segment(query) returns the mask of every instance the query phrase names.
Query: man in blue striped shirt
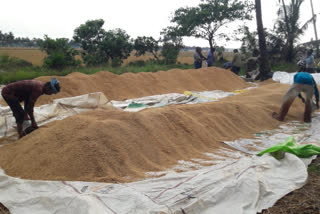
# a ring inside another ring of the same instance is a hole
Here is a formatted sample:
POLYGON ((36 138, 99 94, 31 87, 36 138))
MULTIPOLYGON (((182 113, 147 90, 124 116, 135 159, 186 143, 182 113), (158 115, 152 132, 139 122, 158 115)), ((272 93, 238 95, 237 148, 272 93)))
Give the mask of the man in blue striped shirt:
POLYGON ((294 77, 294 82, 282 99, 282 103, 279 114, 275 112, 273 112, 272 116, 276 119, 280 121, 283 121, 288 111, 294 100, 298 95, 305 104, 304 119, 304 122, 310 123, 311 121, 312 105, 312 98, 313 94, 315 95, 317 108, 319 109, 319 93, 316 82, 315 81, 311 74, 304 72, 298 72, 294 77), (305 99, 301 96, 300 92, 304 92, 304 93, 306 97, 305 99))

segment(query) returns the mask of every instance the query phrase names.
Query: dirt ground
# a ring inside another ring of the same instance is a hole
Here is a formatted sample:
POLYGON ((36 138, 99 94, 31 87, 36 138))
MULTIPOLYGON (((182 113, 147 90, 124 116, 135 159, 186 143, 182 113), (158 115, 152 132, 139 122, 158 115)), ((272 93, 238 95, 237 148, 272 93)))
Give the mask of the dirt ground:
MULTIPOLYGON (((272 112, 279 110, 282 97, 290 85, 267 81, 258 87, 235 96, 228 97, 217 102, 189 105, 176 105, 159 108, 148 109, 138 112, 127 112, 111 109, 103 109, 86 112, 67 118, 61 121, 55 121, 41 127, 29 135, 17 141, 0 147, 0 166, 9 175, 29 179, 113 182, 114 183, 135 181, 145 178, 145 172, 165 170, 177 164, 177 160, 205 159, 204 152, 214 152, 223 146, 223 141, 230 141, 241 138, 250 138, 255 133, 276 128, 282 123, 271 118, 272 112)), ((182 93, 186 90, 202 91, 218 89, 228 91, 247 88, 251 86, 240 78, 229 71, 216 68, 207 68, 198 70, 173 70, 165 72, 115 75, 108 72, 100 72, 93 75, 87 75, 76 73, 60 78, 63 91, 56 96, 40 98, 38 105, 48 103, 55 98, 75 96, 92 92, 101 91, 111 100, 119 100, 138 97, 175 92, 182 93)), ((297 99, 290 110, 285 122, 292 120, 303 120, 303 104, 297 99)), ((311 178, 305 188, 319 188, 319 177, 311 178)), ((280 210, 286 207, 279 202, 273 208, 281 206, 280 210)), ((269 209, 263 213, 280 213, 269 209)), ((46 81, 51 77, 43 77, 38 80, 46 81)), ((315 191, 313 197, 317 198, 319 191, 315 191)), ((300 200, 300 206, 308 205, 300 200)))

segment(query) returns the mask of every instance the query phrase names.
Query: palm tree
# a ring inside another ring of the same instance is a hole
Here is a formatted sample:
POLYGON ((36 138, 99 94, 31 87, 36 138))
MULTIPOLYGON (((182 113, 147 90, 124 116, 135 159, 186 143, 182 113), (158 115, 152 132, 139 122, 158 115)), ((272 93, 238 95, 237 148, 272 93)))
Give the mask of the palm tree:
POLYGON ((270 72, 270 66, 267 53, 266 46, 265 34, 264 33, 262 18, 261 5, 261 1, 259 0, 255 0, 255 7, 256 15, 257 29, 259 41, 260 57, 259 63, 260 65, 260 80, 262 81, 266 79, 267 77, 268 72, 270 72))
POLYGON ((303 35, 304 31, 306 30, 308 26, 313 20, 314 16, 300 27, 299 23, 300 15, 300 7, 304 0, 290 0, 290 4, 288 5, 285 4, 284 0, 281 0, 282 6, 283 7, 279 9, 278 14, 279 17, 276 24, 276 29, 279 34, 284 34, 284 38, 286 38, 286 61, 291 62, 293 61, 294 57, 294 44, 298 41, 300 36, 303 35))
POLYGON ((313 1, 311 0, 310 1, 312 11, 313 23, 315 35, 316 42, 317 42, 316 46, 317 52, 317 57, 319 57, 319 44, 317 32, 316 23, 316 17, 314 13, 313 5, 313 1))

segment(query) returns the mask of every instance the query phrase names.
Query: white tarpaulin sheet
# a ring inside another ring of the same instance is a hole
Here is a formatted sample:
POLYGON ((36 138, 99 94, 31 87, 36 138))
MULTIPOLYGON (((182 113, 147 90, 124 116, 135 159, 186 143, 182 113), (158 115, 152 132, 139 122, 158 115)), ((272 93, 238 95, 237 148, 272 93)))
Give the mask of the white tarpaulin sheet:
POLYGON ((268 155, 260 157, 253 156, 249 157, 244 156, 238 160, 185 173, 172 173, 160 178, 125 184, 92 183, 82 182, 32 181, 9 177, 0 171, 0 201, 14 214, 30 213, 37 214, 55 213, 60 214, 85 214, 108 213, 112 214, 119 213, 181 213, 208 214, 217 213, 221 214, 254 213, 271 206, 280 198, 303 185, 308 177, 305 162, 293 155, 287 154, 283 160, 279 161, 268 155))
POLYGON ((232 92, 225 92, 220 90, 206 91, 201 92, 189 91, 185 91, 184 94, 176 93, 157 95, 150 96, 132 99, 128 99, 124 101, 111 101, 112 105, 125 111, 139 111, 148 108, 162 107, 164 106, 180 104, 193 104, 209 102, 217 101, 225 97, 239 94, 251 89, 255 87, 251 87, 243 90, 236 90, 232 92))
MULTIPOLYGON (((60 120, 69 116, 77 114, 81 112, 91 110, 96 108, 105 106, 108 104, 108 100, 103 93, 97 92, 69 98, 55 99, 53 103, 34 108, 34 112, 35 120, 37 121, 38 125, 42 125, 49 122, 53 120, 60 120)), ((6 107, 0 106, 0 137, 10 136, 16 133, 15 129, 16 125, 14 117, 13 117, 11 109, 7 105, 6 107)))
MULTIPOLYGON (((291 73, 279 71, 276 72, 275 71, 272 78, 274 82, 275 81, 285 84, 292 84, 293 82, 293 78, 296 73, 291 73)), ((320 73, 313 73, 311 74, 315 80, 317 84, 320 84, 320 73)))

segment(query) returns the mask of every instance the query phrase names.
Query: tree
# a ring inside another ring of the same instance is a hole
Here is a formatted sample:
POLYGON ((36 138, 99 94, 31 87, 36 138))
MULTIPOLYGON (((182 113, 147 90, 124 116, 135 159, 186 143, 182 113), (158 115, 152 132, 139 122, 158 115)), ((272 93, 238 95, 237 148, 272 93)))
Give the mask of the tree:
POLYGON ((83 50, 81 53, 82 58, 86 64, 90 65, 94 65, 98 64, 107 63, 108 59, 107 56, 102 55, 99 51, 99 45, 103 39, 105 35, 105 31, 102 27, 104 23, 104 20, 100 19, 96 20, 90 20, 85 23, 86 24, 81 24, 79 27, 74 30, 74 34, 73 38, 75 42, 80 44, 80 46, 83 50))
POLYGON ((159 50, 159 46, 158 42, 160 42, 156 40, 152 37, 148 37, 142 36, 144 37, 137 37, 134 42, 134 48, 136 51, 135 55, 137 56, 141 56, 145 54, 146 52, 150 52, 154 57, 157 60, 159 60, 158 53, 159 50))
POLYGON ((122 60, 127 58, 132 50, 132 45, 130 41, 130 37, 124 30, 118 29, 107 31, 101 28, 105 22, 101 19, 96 20, 90 20, 75 29, 73 38, 75 42, 80 44, 80 46, 83 50, 81 54, 84 61, 87 65, 95 65, 107 63, 111 58, 112 65, 116 66, 122 63, 122 60))
MULTIPOLYGON (((279 35, 272 31, 265 29, 264 28, 264 32, 266 43, 266 47, 270 62, 274 62, 271 60, 279 61, 282 57, 285 45, 284 42, 284 38, 280 35, 279 35)), ((244 28, 240 29, 240 34, 244 36, 239 40, 242 42, 241 47, 241 51, 246 57, 250 57, 253 53, 255 51, 259 48, 258 35, 257 31, 251 32, 247 26, 242 26, 244 28)))
POLYGON ((250 57, 254 50, 258 48, 258 41, 256 37, 257 37, 257 32, 250 32, 249 28, 247 26, 243 26, 242 29, 239 29, 239 33, 244 36, 240 39, 238 39, 242 42, 240 50, 246 57, 250 57))
POLYGON ((120 29, 114 29, 116 30, 111 30, 106 32, 103 39, 102 39, 101 43, 98 44, 99 48, 99 50, 103 56, 105 56, 111 60, 112 64, 113 67, 122 65, 123 59, 124 59, 128 58, 133 48, 133 46, 130 40, 130 37, 124 30, 120 29))
POLYGON ((45 51, 47 55, 44 59, 44 65, 47 67, 55 69, 62 69, 69 66, 76 66, 80 64, 80 61, 75 59, 75 57, 78 53, 79 52, 72 48, 68 45, 68 39, 64 38, 59 38, 55 40, 50 38, 46 35, 43 41, 40 42, 40 49, 41 51, 45 51))
POLYGON ((12 32, 6 33, 2 33, 0 30, 0 46, 10 46, 10 42, 11 44, 13 40, 14 42, 14 36, 12 32))
POLYGON ((177 24, 172 28, 181 36, 187 36, 205 39, 208 41, 211 48, 214 46, 216 37, 221 38, 228 38, 228 34, 220 31, 219 30, 221 27, 226 26, 230 23, 236 20, 248 20, 252 18, 251 13, 253 8, 253 4, 249 1, 231 0, 202 0, 198 7, 190 7, 180 8, 176 10, 172 19, 171 18, 171 22, 177 24))
POLYGON ((281 0, 282 6, 279 10, 278 13, 278 19, 276 23, 276 32, 280 35, 284 35, 282 36, 286 39, 285 43, 286 47, 286 61, 291 62, 293 61, 295 57, 294 44, 298 41, 300 36, 303 35, 308 26, 313 20, 314 16, 300 27, 299 23, 300 15, 300 7, 304 0, 290 0, 290 4, 288 5, 285 4, 284 0, 281 0))
POLYGON ((176 64, 180 49, 184 47, 182 40, 182 37, 177 34, 177 32, 170 27, 167 28, 162 30, 161 34, 163 37, 161 40, 163 44, 162 45, 161 55, 162 55, 165 64, 176 64))
POLYGON ((267 79, 267 75, 271 70, 268 58, 266 47, 266 43, 263 25, 262 18, 261 5, 261 1, 259 0, 255 0, 255 7, 256 15, 257 29, 259 41, 260 59, 259 61, 260 79, 262 81, 266 79, 267 79))

